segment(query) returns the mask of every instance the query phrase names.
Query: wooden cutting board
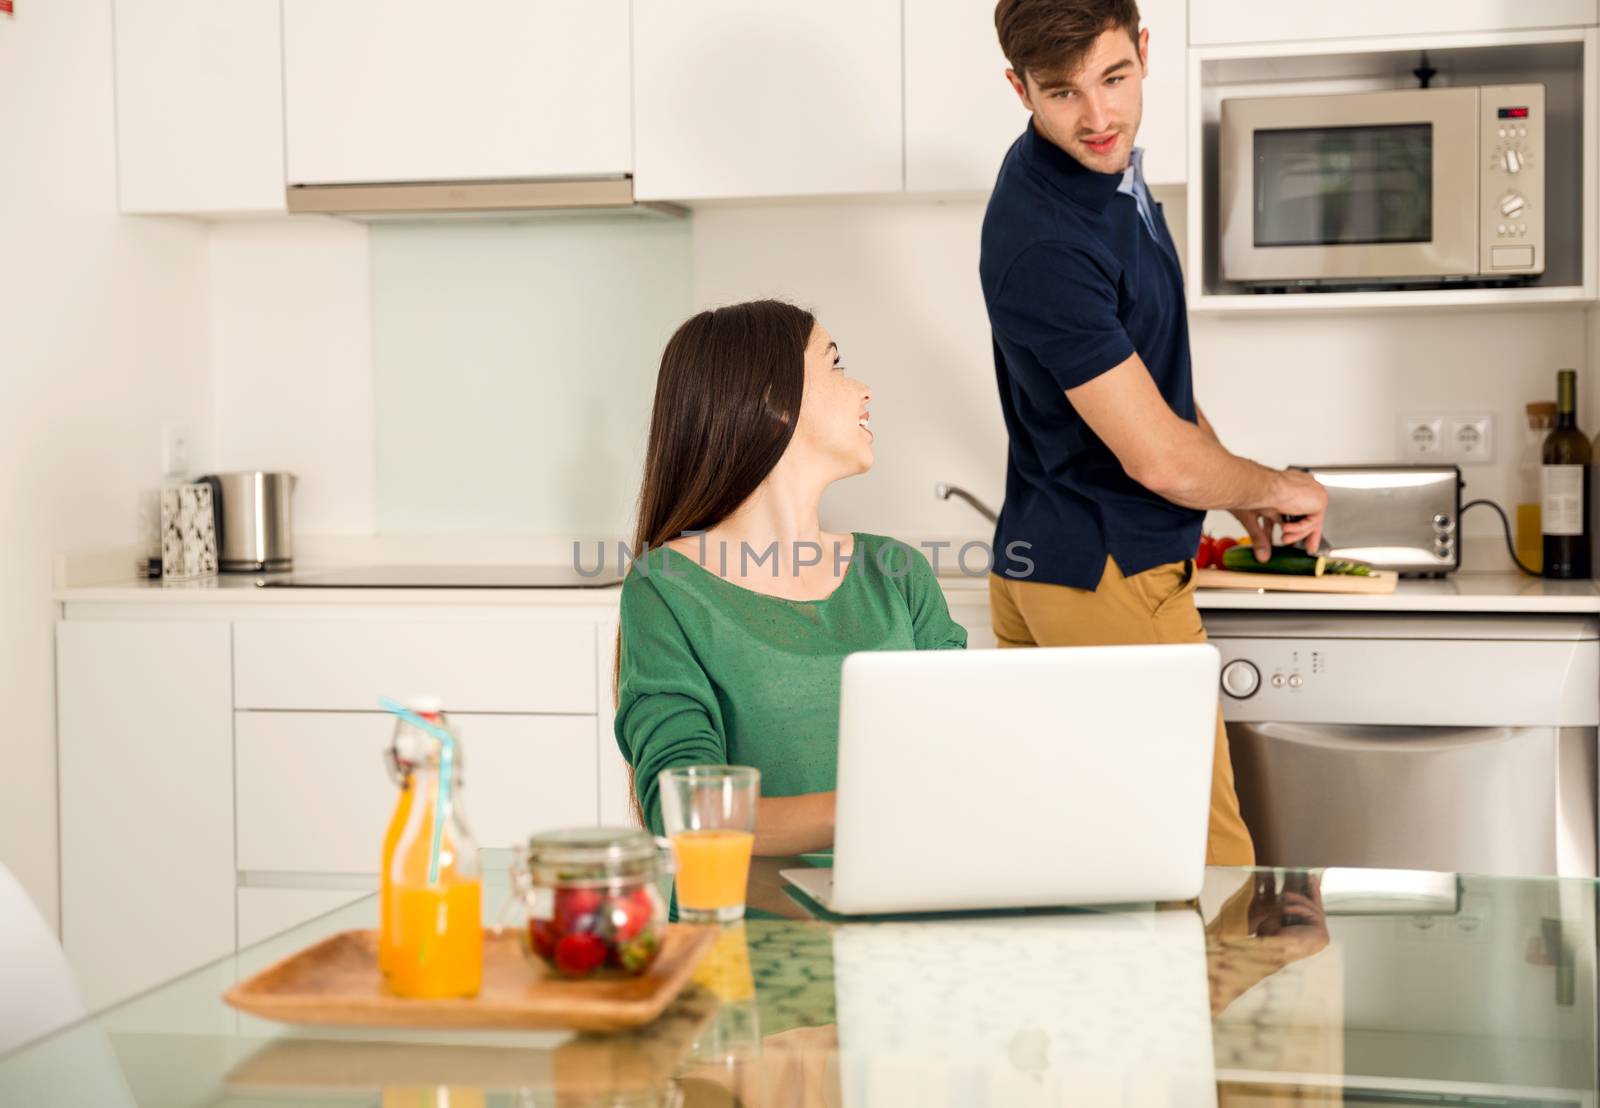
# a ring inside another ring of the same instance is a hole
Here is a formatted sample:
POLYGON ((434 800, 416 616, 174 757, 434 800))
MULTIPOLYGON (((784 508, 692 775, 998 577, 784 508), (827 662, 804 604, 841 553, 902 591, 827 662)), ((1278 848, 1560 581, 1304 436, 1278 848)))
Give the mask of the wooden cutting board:
POLYGON ((386 992, 376 963, 377 931, 345 931, 286 958, 226 991, 224 1001, 241 1010, 279 1022, 377 1027, 521 1029, 627 1030, 653 1021, 686 985, 698 963, 716 941, 718 928, 676 924, 668 927, 656 962, 638 977, 615 973, 570 981, 533 963, 524 953, 517 932, 484 930, 484 976, 478 996, 467 999, 407 999, 386 992))
POLYGON ((1243 589, 1330 594, 1389 594, 1395 591, 1399 575, 1393 571, 1376 571, 1370 576, 1325 575, 1320 577, 1238 571, 1205 568, 1196 570, 1197 587, 1202 588, 1243 589))

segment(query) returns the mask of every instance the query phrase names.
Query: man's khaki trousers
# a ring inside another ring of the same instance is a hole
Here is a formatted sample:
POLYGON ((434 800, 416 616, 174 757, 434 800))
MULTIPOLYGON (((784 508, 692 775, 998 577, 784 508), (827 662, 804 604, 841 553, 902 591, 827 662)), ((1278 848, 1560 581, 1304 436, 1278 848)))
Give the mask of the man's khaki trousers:
MULTIPOLYGON (((1117 645, 1206 642, 1206 635, 1193 599, 1194 579, 1191 562, 1170 563, 1127 578, 1109 556, 1102 578, 1094 591, 1040 582, 1010 579, 992 573, 989 577, 992 623, 1000 647, 1117 645)), ((1239 810, 1227 737, 1219 708, 1216 732, 1207 853, 1207 863, 1219 865, 1253 865, 1254 847, 1239 810)))

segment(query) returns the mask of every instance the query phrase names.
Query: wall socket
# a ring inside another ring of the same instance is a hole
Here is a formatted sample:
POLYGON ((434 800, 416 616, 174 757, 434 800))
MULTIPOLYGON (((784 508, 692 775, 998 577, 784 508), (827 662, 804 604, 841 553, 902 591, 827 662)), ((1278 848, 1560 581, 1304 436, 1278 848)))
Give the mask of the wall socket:
POLYGON ((189 441, 186 426, 168 423, 162 426, 162 476, 167 477, 183 477, 189 474, 189 441))
POLYGON ((1464 412, 1460 413, 1404 413, 1399 420, 1399 444, 1402 457, 1419 461, 1454 462, 1460 464, 1479 464, 1492 462, 1494 457, 1494 416, 1485 412, 1464 412))

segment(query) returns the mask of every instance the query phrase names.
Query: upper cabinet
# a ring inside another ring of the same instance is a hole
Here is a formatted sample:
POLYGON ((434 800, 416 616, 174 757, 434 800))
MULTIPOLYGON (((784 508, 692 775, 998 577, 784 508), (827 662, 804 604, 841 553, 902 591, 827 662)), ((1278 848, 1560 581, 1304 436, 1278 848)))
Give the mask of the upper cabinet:
POLYGON ((992 6, 967 0, 905 0, 905 187, 910 191, 963 191, 991 189, 1006 151, 1026 127, 1030 116, 1004 74, 1009 66, 998 44, 992 6))
POLYGON ((282 0, 288 181, 294 185, 621 175, 630 171, 629 0, 461 0, 445 6, 428 0, 282 0))
MULTIPOLYGON (((1005 152, 1026 127, 1030 117, 1004 75, 1008 64, 998 44, 991 6, 964 0, 905 0, 905 188, 910 191, 970 191, 991 189, 1005 152)), ((1186 180, 1186 119, 1187 61, 1185 0, 1143 0, 1140 6, 1145 27, 1151 31, 1148 74, 1143 87, 1144 113, 1137 142, 1146 149, 1145 176, 1151 184, 1179 184, 1186 180)))
POLYGON ((1188 5, 1186 0, 1141 0, 1139 5, 1144 29, 1149 31, 1147 72, 1143 90, 1143 117, 1137 142, 1145 149, 1144 173, 1150 185, 1187 183, 1188 89, 1188 5))
MULTIPOLYGON (((680 199, 897 192, 902 188, 901 0, 810 0, 802 4, 752 3, 748 0, 633 0, 635 192, 637 199, 680 199)), ((610 80, 583 58, 585 71, 610 80)))
POLYGON ((1194 45, 1244 44, 1470 32, 1498 32, 1542 28, 1594 25, 1600 17, 1600 4, 1592 0, 1354 0, 1333 4, 1302 0, 1228 0, 1224 2, 1196 2, 1191 8, 1189 41, 1194 45))
POLYGON ((280 212, 284 210, 283 127, 279 0, 115 0, 115 73, 119 199, 123 212, 205 214, 280 212))

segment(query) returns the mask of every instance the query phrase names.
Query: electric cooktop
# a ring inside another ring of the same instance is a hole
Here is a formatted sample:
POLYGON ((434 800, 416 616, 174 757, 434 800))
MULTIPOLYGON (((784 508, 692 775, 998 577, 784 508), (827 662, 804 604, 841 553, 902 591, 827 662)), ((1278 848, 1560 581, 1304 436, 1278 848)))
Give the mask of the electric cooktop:
POLYGON ((261 578, 257 583, 261 588, 373 588, 392 589, 415 588, 456 589, 606 588, 620 585, 620 579, 612 569, 587 578, 571 566, 501 565, 381 565, 295 572, 261 578))

